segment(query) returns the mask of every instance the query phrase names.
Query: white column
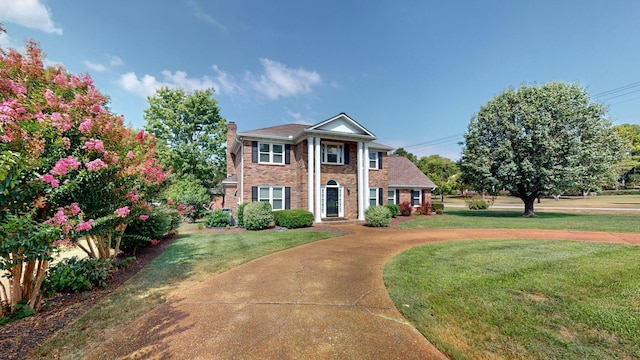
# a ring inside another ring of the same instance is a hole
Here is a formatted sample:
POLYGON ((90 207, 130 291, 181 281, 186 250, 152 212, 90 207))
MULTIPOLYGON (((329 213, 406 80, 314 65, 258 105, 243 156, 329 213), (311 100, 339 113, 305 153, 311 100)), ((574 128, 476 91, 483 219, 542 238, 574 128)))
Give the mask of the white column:
POLYGON ((314 156, 314 152, 313 137, 308 137, 307 141, 308 143, 308 166, 307 170, 308 174, 308 211, 312 213, 314 212, 314 156))
POLYGON ((321 168, 321 161, 320 157, 321 153, 321 147, 320 138, 316 136, 315 141, 315 147, 314 152, 315 160, 314 164, 315 168, 315 204, 315 220, 317 223, 321 222, 321 211, 322 207, 321 200, 321 188, 320 184, 321 168))
POLYGON ((368 143, 364 143, 364 152, 363 156, 364 160, 363 162, 364 174, 364 179, 363 184, 365 195, 364 210, 365 210, 370 206, 369 201, 369 191, 370 193, 369 186, 369 150, 368 143))
POLYGON ((364 220, 364 193, 363 186, 364 182, 363 161, 363 143, 358 141, 357 162, 357 187, 358 195, 357 199, 358 207, 358 220, 364 220))

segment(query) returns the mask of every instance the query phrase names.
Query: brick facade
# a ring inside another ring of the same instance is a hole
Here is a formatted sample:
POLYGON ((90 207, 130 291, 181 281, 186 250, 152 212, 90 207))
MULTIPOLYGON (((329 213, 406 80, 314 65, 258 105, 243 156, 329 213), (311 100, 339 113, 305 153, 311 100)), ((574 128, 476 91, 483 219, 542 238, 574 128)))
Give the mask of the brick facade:
MULTIPOLYGON (((292 209, 308 209, 308 137, 302 132, 311 127, 297 124, 284 125, 256 130, 251 132, 238 134, 236 124, 229 122, 227 137, 227 167, 228 177, 223 183, 225 188, 224 207, 232 209, 234 215, 237 214, 237 206, 239 202, 252 202, 252 188, 262 186, 284 186, 290 191, 289 202, 292 209), (256 159, 254 147, 258 144, 257 140, 262 143, 285 144, 288 150, 287 161, 283 164, 259 163, 256 159), (304 134, 294 139, 295 134, 304 134)), ((348 140, 348 135, 340 135, 336 138, 328 137, 327 142, 342 144, 344 150, 348 150, 348 154, 343 154, 344 165, 320 164, 320 185, 322 189, 329 181, 335 181, 342 188, 344 218, 351 219, 358 219, 358 141, 370 142, 366 140, 348 140)), ((369 146, 369 151, 378 154, 381 167, 368 172, 369 186, 363 195, 364 207, 369 205, 369 188, 376 188, 380 190, 379 197, 384 205, 388 202, 387 193, 389 186, 389 158, 387 154, 389 148, 369 146)), ((340 123, 330 130, 321 127, 322 132, 343 131, 344 124, 349 125, 349 120, 354 123, 357 129, 358 124, 342 113, 348 120, 339 119, 340 123)), ((411 190, 400 191, 401 201, 410 201, 411 190)), ((362 160, 369 162, 368 157, 362 160)), ((329 120, 320 124, 328 124, 329 120)))

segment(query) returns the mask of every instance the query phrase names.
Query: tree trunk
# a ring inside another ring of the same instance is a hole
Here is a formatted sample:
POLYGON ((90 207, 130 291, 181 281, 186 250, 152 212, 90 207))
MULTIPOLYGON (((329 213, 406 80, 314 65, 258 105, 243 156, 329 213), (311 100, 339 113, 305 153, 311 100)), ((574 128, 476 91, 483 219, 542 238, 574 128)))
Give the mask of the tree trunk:
POLYGON ((534 208, 535 197, 527 197, 529 198, 524 198, 522 199, 524 203, 525 207, 523 216, 526 217, 535 217, 534 208))

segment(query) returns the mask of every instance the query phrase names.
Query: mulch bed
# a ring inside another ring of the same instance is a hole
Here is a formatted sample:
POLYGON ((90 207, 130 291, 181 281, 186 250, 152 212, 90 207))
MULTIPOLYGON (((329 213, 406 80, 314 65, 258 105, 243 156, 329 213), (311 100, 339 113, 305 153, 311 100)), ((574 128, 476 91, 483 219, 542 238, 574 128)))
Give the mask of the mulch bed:
POLYGON ((136 259, 130 263, 129 267, 113 272, 107 282, 107 288, 96 288, 91 291, 72 294, 64 294, 45 300, 43 307, 39 312, 31 316, 0 326, 0 358, 10 360, 26 359, 32 350, 36 349, 42 344, 71 322, 86 313, 90 307, 94 305, 140 271, 149 262, 161 254, 165 249, 176 237, 165 239, 156 246, 148 246, 137 250, 136 259))

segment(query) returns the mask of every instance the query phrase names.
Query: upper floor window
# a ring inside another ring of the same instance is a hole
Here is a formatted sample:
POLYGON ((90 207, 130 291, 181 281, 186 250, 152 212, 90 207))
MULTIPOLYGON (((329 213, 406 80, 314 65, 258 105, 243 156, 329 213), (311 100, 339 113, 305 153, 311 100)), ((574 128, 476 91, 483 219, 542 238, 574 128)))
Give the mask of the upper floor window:
POLYGON ((344 148, 343 144, 335 143, 322 143, 322 163, 329 164, 335 164, 340 165, 344 164, 344 148))
POLYGON ((378 169, 378 152, 369 152, 369 169, 378 169))
POLYGON ((285 148, 283 144, 263 143, 258 143, 259 157, 259 163, 278 164, 284 164, 284 152, 285 148))

